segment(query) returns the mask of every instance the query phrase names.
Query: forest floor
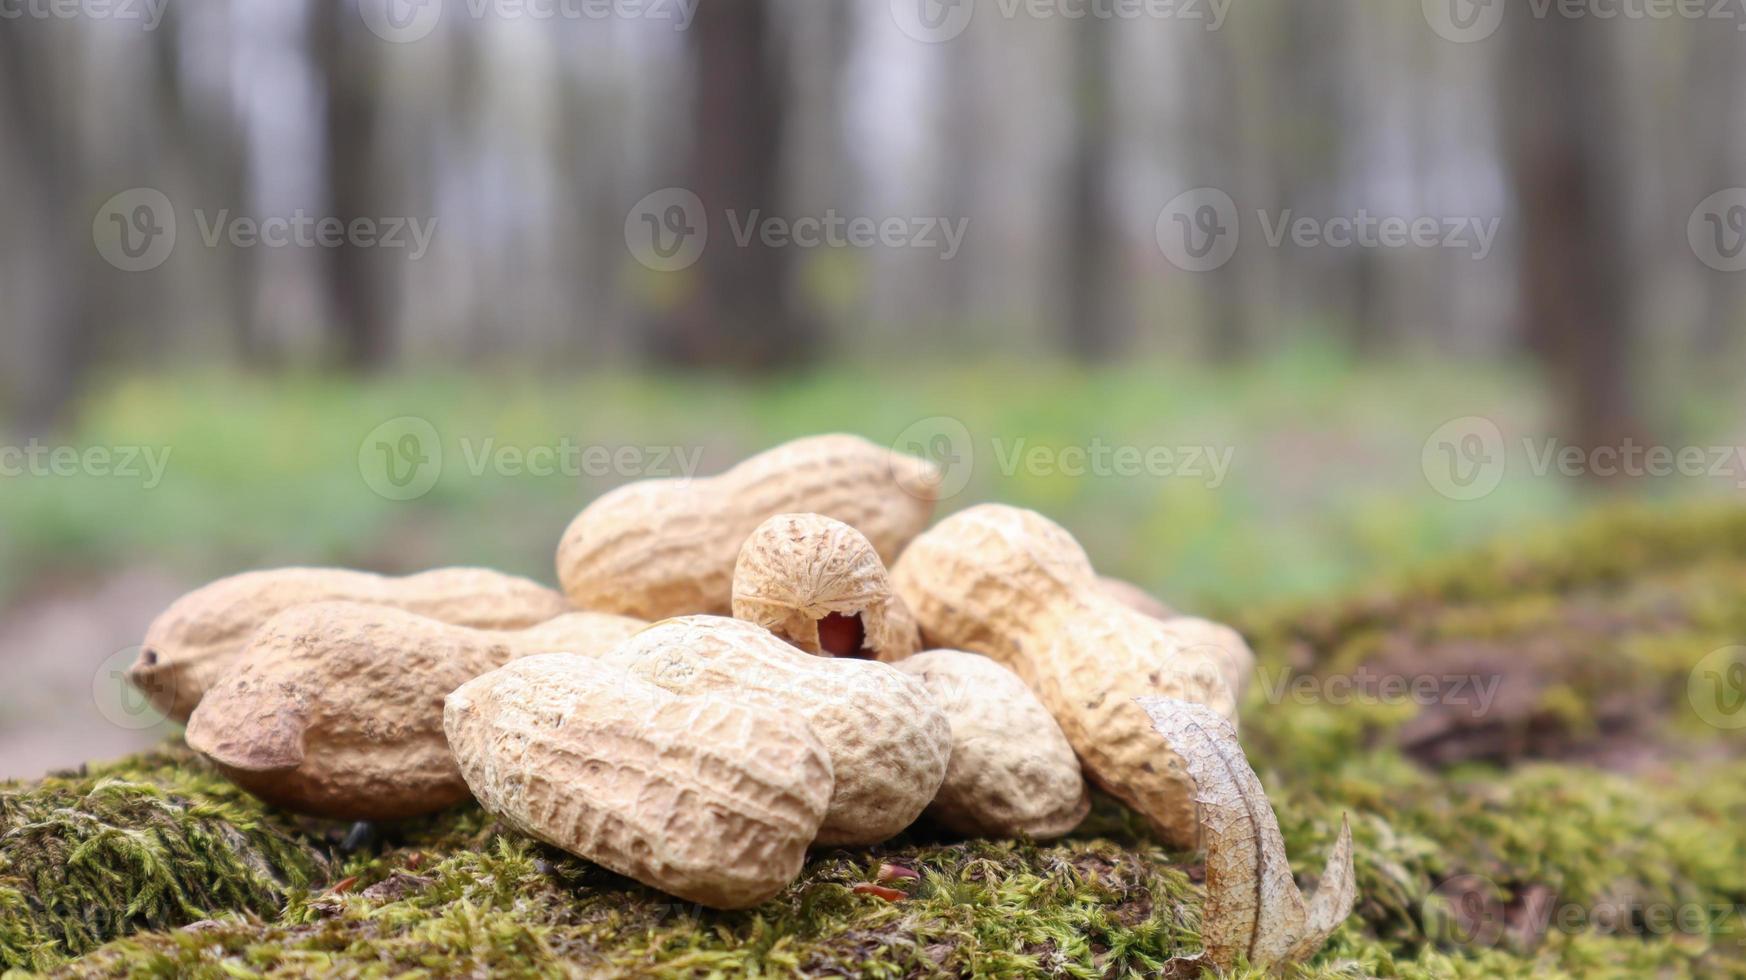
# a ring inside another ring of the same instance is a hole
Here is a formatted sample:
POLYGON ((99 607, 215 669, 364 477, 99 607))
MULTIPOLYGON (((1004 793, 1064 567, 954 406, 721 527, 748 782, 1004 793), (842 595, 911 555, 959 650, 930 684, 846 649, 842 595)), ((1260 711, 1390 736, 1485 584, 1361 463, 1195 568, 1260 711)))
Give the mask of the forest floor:
MULTIPOLYGON (((1746 977, 1746 687, 1735 651, 1746 635, 1746 509, 1693 505, 1617 510, 1417 568, 1341 597, 1260 606, 1238 617, 1261 662, 1242 714, 1244 747, 1274 802, 1296 871, 1310 885, 1345 814, 1353 829, 1360 899, 1355 913, 1304 971, 1309 976, 1746 977)), ((921 827, 882 847, 821 850, 784 894, 752 911, 723 914, 686 905, 507 831, 473 806, 368 833, 290 819, 241 795, 173 740, 145 755, 0 787, 0 965, 81 975, 591 975, 1148 976, 1171 956, 1197 950, 1202 886, 1197 855, 1162 849, 1107 800, 1075 835, 1050 843, 959 842, 921 827), (919 873, 896 902, 854 890, 889 862, 919 873)))

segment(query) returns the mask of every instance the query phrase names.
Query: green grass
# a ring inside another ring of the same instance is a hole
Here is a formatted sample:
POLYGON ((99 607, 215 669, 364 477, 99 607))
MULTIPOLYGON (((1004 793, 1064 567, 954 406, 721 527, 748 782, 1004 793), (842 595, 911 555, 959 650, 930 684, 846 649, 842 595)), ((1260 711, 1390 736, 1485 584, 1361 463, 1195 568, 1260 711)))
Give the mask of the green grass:
MULTIPOLYGON (((1546 412, 1531 378, 1492 368, 1434 363, 1360 364, 1314 349, 1273 360, 1224 369, 1157 361, 1088 372, 1068 365, 1011 362, 952 367, 915 363, 879 372, 846 366, 756 385, 714 376, 586 375, 574 378, 440 374, 361 381, 325 376, 258 377, 217 371, 121 376, 97 388, 62 441, 75 447, 153 445, 171 453, 164 483, 147 491, 138 480, 84 477, 14 478, 0 498, 0 598, 53 572, 83 574, 128 562, 164 563, 195 580, 274 563, 344 563, 393 571, 476 562, 550 580, 552 550, 563 526, 590 498, 638 473, 526 475, 474 467, 468 450, 546 447, 681 447, 710 473, 789 437, 840 429, 892 444, 921 420, 945 416, 962 422, 971 439, 969 481, 944 510, 989 498, 1043 509, 1080 535, 1103 570, 1141 582, 1188 608, 1222 611, 1283 597, 1313 596, 1587 504, 1580 485, 1532 474, 1518 458, 1500 490, 1477 501, 1451 501, 1433 491, 1420 465, 1426 437, 1451 418, 1484 414, 1514 437, 1544 431, 1546 412), (1218 487, 1207 477, 1073 474, 1002 465, 1019 447, 1052 449, 1100 444, 1112 447, 1207 447, 1232 454, 1229 475, 1218 487), (360 470, 360 450, 377 425, 407 415, 431 422, 445 456, 441 477, 427 495, 405 503, 373 492, 360 470)), ((1717 490, 1716 480, 1673 485, 1647 480, 1628 489, 1660 496, 1717 490)))

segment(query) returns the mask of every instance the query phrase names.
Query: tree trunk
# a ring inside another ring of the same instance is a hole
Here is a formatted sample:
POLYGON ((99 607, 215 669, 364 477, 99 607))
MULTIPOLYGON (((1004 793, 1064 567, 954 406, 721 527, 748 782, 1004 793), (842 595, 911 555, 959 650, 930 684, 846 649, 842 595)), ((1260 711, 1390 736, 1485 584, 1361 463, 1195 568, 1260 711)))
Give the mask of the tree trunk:
POLYGON ((1592 18, 1533 17, 1525 4, 1515 4, 1513 20, 1504 26, 1509 35, 1509 63, 1500 87, 1501 110, 1522 237, 1521 300, 1522 336, 1540 360, 1559 400, 1565 439, 1584 449, 1618 445, 1635 427, 1629 368, 1634 275, 1623 248, 1628 236, 1625 192, 1607 122, 1611 107, 1608 35, 1613 23, 1592 18))
POLYGON ((1104 194, 1109 171, 1111 129, 1114 108, 1111 75, 1112 37, 1105 18, 1086 18, 1075 26, 1074 51, 1076 135, 1069 190, 1069 244, 1066 266, 1066 300, 1062 339, 1068 352, 1081 361, 1107 361, 1119 353, 1123 340, 1112 289, 1120 279, 1113 267, 1118 251, 1112 247, 1114 235, 1104 194))
MULTIPOLYGON (((310 5, 309 46, 323 82, 323 168, 330 215, 348 226, 361 217, 378 221, 387 215, 380 181, 377 136, 380 92, 377 65, 381 46, 361 43, 353 24, 354 12, 346 4, 319 0, 310 5)), ((334 347, 342 364, 356 370, 374 370, 386 366, 392 356, 395 270, 383 261, 380 249, 360 247, 348 237, 338 248, 321 248, 334 347)))
POLYGON ((696 265, 689 270, 691 294, 675 315, 655 325, 651 352, 664 363, 685 366, 724 365, 755 371, 795 365, 811 357, 814 338, 797 316, 791 293, 795 253, 792 245, 768 245, 755 232, 744 245, 736 241, 729 215, 742 224, 757 218, 784 217, 779 193, 786 118, 786 72, 776 44, 769 0, 700 4, 689 35, 694 74, 689 188, 701 199, 708 224, 708 243, 696 265))

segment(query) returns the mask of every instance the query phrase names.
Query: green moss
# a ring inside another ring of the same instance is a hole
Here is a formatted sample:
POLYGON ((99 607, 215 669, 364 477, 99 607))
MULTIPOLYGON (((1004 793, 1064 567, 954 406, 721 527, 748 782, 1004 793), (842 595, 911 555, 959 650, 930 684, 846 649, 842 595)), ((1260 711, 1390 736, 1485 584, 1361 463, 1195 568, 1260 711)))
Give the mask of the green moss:
MULTIPOLYGON (((1441 739, 1430 766, 1421 727, 1447 705, 1351 702, 1258 693, 1244 706, 1244 745, 1272 796, 1299 878, 1313 884, 1344 813, 1351 818, 1362 901, 1305 977, 1746 977, 1746 763, 1738 736, 1695 722, 1684 703, 1684 676, 1701 653, 1746 637, 1746 516, 1732 510, 1654 518, 1634 511, 1586 523, 1563 535, 1488 551, 1343 603, 1256 615, 1245 625, 1276 679, 1289 663, 1313 679, 1361 669, 1498 671, 1511 705, 1441 739), (1462 741, 1473 734, 1516 739, 1508 765, 1462 741), (1622 688, 1626 714, 1605 705, 1622 688), (1621 737, 1635 755, 1612 753, 1621 737)), ((8 963, 90 976, 414 975, 947 976, 1145 976, 1200 945, 1196 855, 1166 852, 1148 840, 1130 813, 1104 799, 1073 838, 1045 844, 942 840, 921 829, 884 847, 820 851, 784 895, 751 912, 700 910, 505 831, 472 806, 395 828, 364 853, 328 856, 335 828, 286 823, 215 778, 178 747, 86 774, 5 790, 0 939, 8 963), (896 903, 854 891, 889 861, 919 874, 896 903), (96 908, 106 927, 84 929, 78 910, 96 908)))
POLYGON ((0 787, 0 966, 46 968, 70 954, 82 953, 118 935, 192 922, 218 910, 276 914, 290 891, 326 873, 325 859, 287 822, 271 816, 199 765, 186 751, 153 754, 83 773, 52 777, 32 786, 11 784, 0 787))

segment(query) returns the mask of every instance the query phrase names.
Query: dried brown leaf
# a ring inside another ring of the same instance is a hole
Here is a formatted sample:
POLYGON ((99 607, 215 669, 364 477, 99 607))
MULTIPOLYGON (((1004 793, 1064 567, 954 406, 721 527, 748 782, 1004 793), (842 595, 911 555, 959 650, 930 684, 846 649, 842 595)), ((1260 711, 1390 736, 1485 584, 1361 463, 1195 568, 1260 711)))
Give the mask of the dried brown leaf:
MULTIPOLYGON (((1344 826, 1315 899, 1307 905, 1293 878, 1278 822, 1260 782, 1244 756, 1233 724, 1204 706, 1172 698, 1140 698, 1139 702, 1194 780, 1206 855, 1206 906, 1201 927, 1206 960, 1223 969, 1233 966, 1241 955, 1252 966, 1264 969, 1310 956, 1349 913, 1356 899, 1349 826, 1344 826)), ((1185 968, 1199 961, 1197 957, 1180 964, 1185 968)))

